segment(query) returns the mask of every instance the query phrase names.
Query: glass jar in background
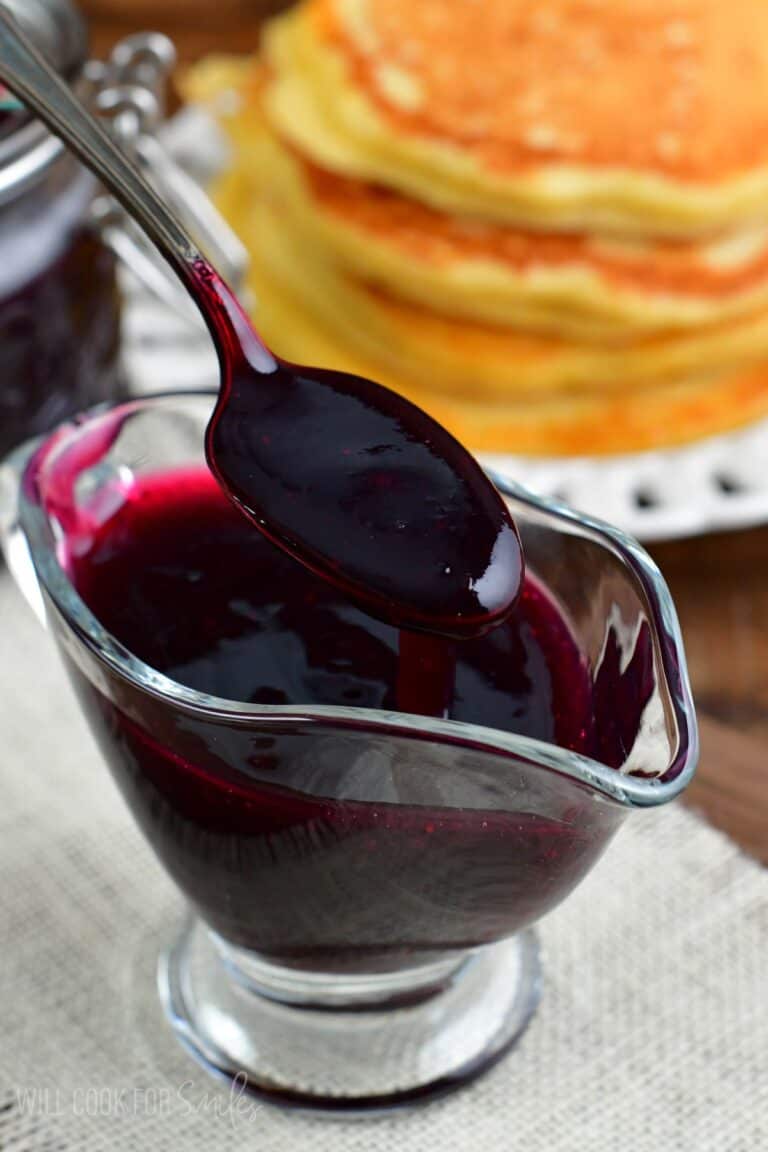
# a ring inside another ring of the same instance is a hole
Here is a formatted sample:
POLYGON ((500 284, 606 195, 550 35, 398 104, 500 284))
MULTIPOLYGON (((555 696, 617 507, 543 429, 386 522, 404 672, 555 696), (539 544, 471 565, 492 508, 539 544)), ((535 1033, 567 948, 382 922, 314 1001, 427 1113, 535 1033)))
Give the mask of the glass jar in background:
POLYGON ((117 398, 123 388, 120 367, 120 305, 116 275, 116 259, 87 220, 94 184, 71 158, 63 155, 41 178, 35 186, 0 206, 0 453, 33 434, 44 432, 64 418, 97 402, 117 398))
MULTIPOLYGON (((4 107, 0 115, 0 454, 32 434, 45 431, 69 415, 98 401, 115 399, 122 390, 120 366, 120 305, 114 256, 90 219, 90 206, 96 190, 95 181, 40 124, 19 109, 4 107)), ((7 4, 46 55, 72 84, 77 84, 84 72, 87 56, 87 35, 80 15, 68 0, 8 0, 7 4)))
MULTIPOLYGON (((0 458, 13 446, 100 402, 118 399, 131 390, 121 359, 122 302, 118 284, 120 265, 125 266, 143 293, 203 333, 200 317, 173 273, 138 227, 69 152, 0 87, 0 458)), ((182 219, 200 247, 237 291, 242 288, 247 260, 245 249, 193 178, 176 161, 155 133, 164 126, 166 82, 176 60, 173 42, 155 32, 134 33, 118 41, 105 61, 88 60, 86 26, 72 0, 2 0, 41 50, 98 114, 110 120, 119 143, 182 219)))

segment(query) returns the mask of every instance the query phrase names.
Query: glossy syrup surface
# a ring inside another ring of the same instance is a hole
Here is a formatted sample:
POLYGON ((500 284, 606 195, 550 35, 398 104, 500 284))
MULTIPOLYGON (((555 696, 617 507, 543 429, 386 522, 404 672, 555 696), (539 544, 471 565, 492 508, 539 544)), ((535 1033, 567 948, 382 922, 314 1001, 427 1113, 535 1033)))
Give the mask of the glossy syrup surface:
MULTIPOLYGON (((251 703, 288 705, 321 704, 382 709, 398 708, 399 644, 398 630, 365 614, 336 589, 275 548, 226 500, 211 475, 203 469, 154 475, 129 489, 121 508, 94 537, 90 547, 67 562, 76 588, 102 624, 145 663, 199 692, 251 703)), ((424 679, 441 678, 440 659, 448 661, 451 683, 450 718, 527 735, 584 752, 588 746, 591 697, 586 671, 570 631, 547 594, 533 578, 527 578, 517 607, 507 622, 479 638, 428 648, 417 674, 424 679)), ((421 660, 421 647, 411 657, 421 660)))
MULTIPOLYGON (((315 970, 363 971, 400 964, 448 949, 469 947, 508 935, 559 901, 590 867, 613 831, 612 812, 572 786, 556 789, 511 763, 440 747, 438 741, 379 737, 339 730, 332 720, 314 726, 275 719, 242 723, 194 714, 121 685, 103 693, 72 666, 72 676, 116 779, 155 850, 195 906, 225 938, 278 960, 315 970)), ((202 692, 255 704, 329 705, 389 709, 398 703, 398 631, 364 613, 332 587, 267 543, 223 495, 208 472, 201 470, 154 475, 134 485, 84 549, 82 536, 67 563, 74 585, 99 620, 138 657, 179 682, 202 692)), ((594 739, 591 679, 568 627, 545 589, 530 576, 508 621, 482 637, 448 645, 451 663, 449 716, 588 752, 594 739)), ((439 665, 421 669, 424 680, 442 675, 439 665)))
POLYGON ((222 371, 221 393, 205 441, 209 464, 222 487, 262 533, 377 618, 401 628, 460 638, 482 634, 507 616, 522 587, 523 561, 519 538, 504 501, 469 452, 427 414, 396 393, 366 379, 344 373, 298 366, 274 359, 262 345, 228 288, 204 267, 200 270, 198 295, 219 348, 222 371))

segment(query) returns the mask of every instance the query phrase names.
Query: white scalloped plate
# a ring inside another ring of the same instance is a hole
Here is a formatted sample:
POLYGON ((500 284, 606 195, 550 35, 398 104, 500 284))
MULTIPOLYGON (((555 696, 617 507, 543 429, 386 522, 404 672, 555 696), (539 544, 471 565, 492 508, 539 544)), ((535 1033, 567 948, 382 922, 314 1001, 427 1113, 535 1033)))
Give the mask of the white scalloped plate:
MULTIPOLYGON (((482 462, 541 494, 555 496, 574 507, 615 524, 643 541, 669 539, 723 530, 744 528, 768 522, 768 420, 735 432, 674 449, 608 457, 528 457, 482 454, 482 462)), ((209 386, 217 380, 217 364, 204 329, 198 332, 133 287, 129 289, 126 322, 127 361, 131 377, 141 392, 176 386, 209 386)), ((209 118, 196 111, 187 111, 166 127, 166 141, 180 162, 201 180, 212 174, 223 160, 221 145, 209 118)))
POLYGON ((641 540, 660 540, 755 526, 768 521, 768 420, 742 430, 673 449, 609 457, 549 458, 525 458, 509 456, 483 456, 484 462, 544 495, 557 496, 574 507, 615 524, 641 540))

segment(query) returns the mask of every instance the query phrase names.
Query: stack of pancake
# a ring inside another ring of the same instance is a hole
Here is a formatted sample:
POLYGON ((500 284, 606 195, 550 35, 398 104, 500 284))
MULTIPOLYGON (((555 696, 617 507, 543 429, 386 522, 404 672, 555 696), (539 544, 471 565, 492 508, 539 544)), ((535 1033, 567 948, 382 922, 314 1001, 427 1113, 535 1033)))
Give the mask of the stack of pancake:
POLYGON ((232 141, 232 162, 215 190, 216 200, 250 247, 257 322, 267 342, 284 357, 361 372, 396 388, 429 410, 474 449, 544 454, 624 451, 678 443, 748 422, 768 411, 768 4, 761 0, 359 0, 309 0, 268 24, 257 60, 210 59, 187 76, 186 94, 213 109, 232 141))

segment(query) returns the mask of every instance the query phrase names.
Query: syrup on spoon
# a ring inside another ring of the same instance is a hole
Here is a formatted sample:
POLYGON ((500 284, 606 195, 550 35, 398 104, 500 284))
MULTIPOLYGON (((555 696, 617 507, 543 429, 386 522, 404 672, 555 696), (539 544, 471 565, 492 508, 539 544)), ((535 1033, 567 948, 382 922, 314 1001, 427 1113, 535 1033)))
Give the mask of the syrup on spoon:
POLYGON ((0 74, 5 83, 90 167, 144 229, 192 294, 216 344, 221 370, 221 390, 206 438, 207 460, 221 486, 264 535, 304 565, 331 582, 371 614, 401 628, 460 638, 479 635, 503 620, 514 607, 523 578, 523 550, 504 501, 471 455, 431 417, 392 391, 358 376, 292 365, 276 358, 264 347, 238 300, 207 262, 165 204, 31 44, 8 12, 0 8, 0 74))

